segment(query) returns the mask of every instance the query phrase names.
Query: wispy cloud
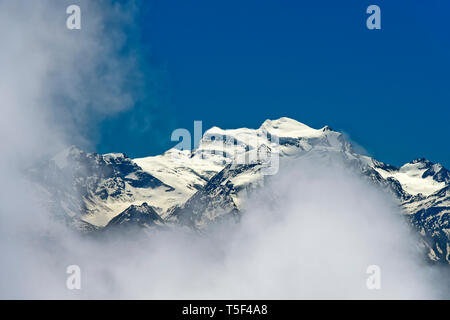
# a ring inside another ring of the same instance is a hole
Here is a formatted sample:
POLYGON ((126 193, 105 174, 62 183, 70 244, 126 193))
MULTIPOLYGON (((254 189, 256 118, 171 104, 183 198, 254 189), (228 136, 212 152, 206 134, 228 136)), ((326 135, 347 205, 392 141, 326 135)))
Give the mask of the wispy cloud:
POLYGON ((69 143, 80 142, 87 144, 85 131, 94 126, 104 117, 130 108, 139 97, 139 53, 123 50, 128 35, 123 31, 132 26, 137 7, 108 1, 75 1, 82 7, 82 32, 65 29, 65 9, 71 1, 29 1, 7 0, 0 3, 0 38, 2 42, 0 84, 2 154, 0 161, 2 184, 0 191, 0 248, 2 255, 0 263, 0 297, 5 298, 419 298, 441 297, 446 294, 441 290, 433 270, 421 263, 413 244, 415 240, 403 222, 395 205, 370 185, 343 169, 309 161, 289 167, 249 202, 246 214, 239 225, 219 225, 214 232, 202 236, 180 229, 164 232, 155 232, 139 240, 122 238, 97 240, 74 233, 46 213, 44 199, 34 197, 33 189, 23 177, 23 169, 41 156, 53 153, 69 143), (382 289, 376 292, 367 290, 365 284, 367 264, 378 264, 382 271, 382 289), (66 267, 73 264, 80 265, 82 273, 82 290, 69 291, 66 287, 66 267))

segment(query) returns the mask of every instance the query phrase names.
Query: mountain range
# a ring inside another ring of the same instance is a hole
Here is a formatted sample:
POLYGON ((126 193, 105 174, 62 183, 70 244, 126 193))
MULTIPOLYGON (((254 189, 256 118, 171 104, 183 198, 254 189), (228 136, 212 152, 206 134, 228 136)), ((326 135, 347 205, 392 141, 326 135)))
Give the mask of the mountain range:
POLYGON ((245 211, 246 202, 252 192, 261 188, 272 176, 265 173, 266 164, 254 155, 264 146, 266 154, 293 161, 315 156, 332 161, 339 159, 360 173, 371 182, 392 195, 406 218, 420 235, 422 244, 426 249, 429 261, 450 264, 450 228, 449 224, 450 202, 450 172, 440 164, 433 163, 423 158, 417 159, 398 167, 381 162, 369 156, 357 153, 344 136, 328 127, 314 129, 293 119, 283 117, 276 120, 267 120, 257 129, 246 128, 227 130, 214 127, 205 132, 197 148, 190 150, 180 150, 173 148, 160 155, 142 158, 132 159, 121 153, 98 154, 85 152, 73 146, 30 169, 29 175, 48 200, 44 203, 56 217, 77 230, 88 233, 105 232, 136 226, 147 229, 183 225, 195 230, 203 230, 211 224, 227 219, 238 219, 245 211))

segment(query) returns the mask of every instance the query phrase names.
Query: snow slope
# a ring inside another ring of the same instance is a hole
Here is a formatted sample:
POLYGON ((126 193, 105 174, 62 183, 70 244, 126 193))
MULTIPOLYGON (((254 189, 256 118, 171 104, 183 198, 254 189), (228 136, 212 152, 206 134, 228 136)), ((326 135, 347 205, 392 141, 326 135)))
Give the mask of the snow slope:
POLYGON ((39 184, 44 186, 52 198, 50 202, 53 211, 70 217, 72 225, 92 231, 105 226, 112 220, 122 214, 120 221, 132 222, 137 220, 128 217, 143 217, 141 211, 151 212, 167 222, 185 224, 196 229, 206 228, 210 223, 237 216, 244 210, 249 194, 265 184, 264 170, 271 156, 294 161, 298 158, 319 157, 328 161, 340 159, 363 174, 376 184, 387 190, 396 198, 422 236, 430 251, 429 256, 431 260, 449 261, 449 198, 450 172, 439 164, 434 164, 425 159, 415 160, 398 168, 378 161, 368 156, 357 154, 341 134, 326 126, 320 129, 314 129, 295 120, 284 117, 276 120, 267 120, 257 129, 244 128, 228 130, 214 127, 205 132, 197 148, 191 151, 171 149, 161 155, 135 159, 131 159, 122 153, 105 154, 87 153, 72 147, 56 156, 38 170, 32 170, 31 174, 39 184), (149 203, 143 209, 139 209, 145 203, 149 203))

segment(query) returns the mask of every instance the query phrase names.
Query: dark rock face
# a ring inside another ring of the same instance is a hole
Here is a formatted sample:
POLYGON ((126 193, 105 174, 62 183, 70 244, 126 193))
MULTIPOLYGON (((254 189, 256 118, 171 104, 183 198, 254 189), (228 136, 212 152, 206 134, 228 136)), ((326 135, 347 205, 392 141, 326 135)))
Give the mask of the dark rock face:
POLYGON ((183 206, 175 208, 173 212, 169 215, 168 220, 173 221, 195 228, 200 224, 204 224, 215 221, 219 221, 225 217, 229 216, 238 217, 239 211, 231 195, 237 191, 229 180, 233 176, 245 170, 249 165, 240 166, 237 168, 232 168, 232 165, 230 164, 217 174, 200 190, 191 197, 183 206))
POLYGON ((410 221, 421 234, 427 247, 431 249, 431 254, 430 258, 435 261, 450 263, 450 208, 448 205, 450 202, 450 186, 447 186, 429 197, 426 198, 421 201, 421 206, 422 208, 410 216, 410 221))
POLYGON ((95 153, 87 153, 75 147, 70 147, 61 157, 62 159, 47 161, 40 166, 29 171, 29 175, 33 181, 44 187, 51 195, 51 210, 58 216, 65 213, 71 216, 81 216, 89 212, 88 205, 94 204, 96 199, 106 200, 133 196, 126 188, 126 184, 136 188, 152 188, 163 187, 168 191, 173 191, 172 187, 165 184, 161 181, 143 170, 124 154, 110 154, 102 155, 95 153), (63 163, 58 165, 58 161, 63 163))
MULTIPOLYGON (((174 188, 145 171, 124 154, 106 154, 86 153, 76 148, 69 148, 61 159, 49 161, 30 171, 30 176, 51 195, 49 206, 56 216, 82 231, 92 233, 111 230, 123 230, 138 227, 142 229, 172 224, 177 224, 197 229, 228 219, 239 220, 242 213, 237 193, 244 190, 249 192, 260 185, 235 184, 237 176, 254 177, 260 176, 261 163, 236 165, 230 164, 224 166, 220 172, 202 178, 205 184, 194 184, 196 193, 181 205, 173 206, 162 213, 163 219, 158 213, 158 209, 146 195, 141 205, 132 205, 116 216, 102 229, 82 220, 84 214, 90 214, 92 208, 100 211, 105 209, 96 207, 100 203, 118 199, 136 203, 133 192, 139 193, 141 189, 151 189, 162 188, 156 195, 165 198, 162 194, 172 194, 176 192, 174 188)), ((283 137, 279 139, 280 146, 297 149, 298 157, 307 155, 316 150, 318 154, 330 161, 341 161, 376 185, 393 195, 398 200, 412 226, 419 232, 425 245, 429 250, 429 259, 438 262, 450 263, 450 172, 442 166, 423 159, 418 159, 409 163, 419 168, 423 179, 433 180, 446 186, 429 195, 408 193, 397 178, 383 174, 399 172, 400 168, 356 154, 342 136, 338 134, 336 142, 325 136, 309 138, 305 142, 303 138, 283 137)), ((264 183, 265 176, 257 181, 264 183)), ((196 172, 187 167, 187 172, 196 172)), ((243 143, 236 141, 232 143, 243 143)))

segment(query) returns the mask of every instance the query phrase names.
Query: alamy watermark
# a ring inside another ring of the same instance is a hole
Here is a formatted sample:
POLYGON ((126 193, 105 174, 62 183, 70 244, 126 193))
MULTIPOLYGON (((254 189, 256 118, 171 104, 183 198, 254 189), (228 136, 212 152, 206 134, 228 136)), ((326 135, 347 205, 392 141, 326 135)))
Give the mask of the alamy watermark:
POLYGON ((69 30, 80 30, 81 28, 81 8, 77 5, 71 5, 67 7, 66 12, 69 16, 66 21, 66 25, 69 30))
POLYGON ((381 10, 379 6, 375 5, 371 5, 367 8, 366 13, 371 15, 366 19, 366 25, 369 30, 377 29, 381 29, 381 10))
MULTIPOLYGON (((66 12, 69 16, 66 21, 66 25, 69 30, 81 30, 81 10, 80 6, 76 5, 71 5, 67 7, 66 12)), ((371 15, 366 19, 366 25, 369 30, 377 29, 377 30, 381 29, 381 8, 377 5, 369 5, 366 10, 366 13, 371 15)))

